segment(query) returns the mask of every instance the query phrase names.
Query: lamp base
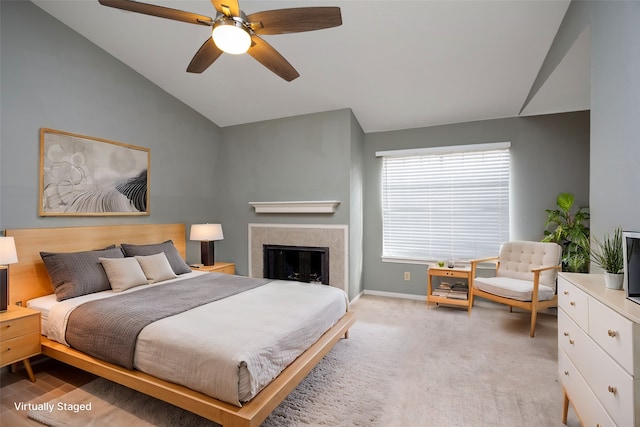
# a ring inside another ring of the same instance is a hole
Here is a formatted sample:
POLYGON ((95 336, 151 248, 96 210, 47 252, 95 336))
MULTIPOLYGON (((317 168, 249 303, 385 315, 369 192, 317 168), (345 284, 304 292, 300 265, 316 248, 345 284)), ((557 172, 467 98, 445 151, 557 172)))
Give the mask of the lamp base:
POLYGON ((0 268, 0 312, 7 311, 8 303, 8 268, 0 268))
POLYGON ((201 241, 201 263, 205 266, 210 266, 214 264, 214 241, 201 241))

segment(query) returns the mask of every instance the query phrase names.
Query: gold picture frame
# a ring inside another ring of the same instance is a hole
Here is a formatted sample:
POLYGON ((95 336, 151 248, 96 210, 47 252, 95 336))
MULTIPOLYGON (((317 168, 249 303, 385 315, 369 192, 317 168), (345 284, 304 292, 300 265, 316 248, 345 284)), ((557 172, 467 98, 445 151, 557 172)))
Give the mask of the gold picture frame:
POLYGON ((39 216, 131 216, 150 215, 149 194, 150 149, 118 142, 46 128, 40 128, 39 216))

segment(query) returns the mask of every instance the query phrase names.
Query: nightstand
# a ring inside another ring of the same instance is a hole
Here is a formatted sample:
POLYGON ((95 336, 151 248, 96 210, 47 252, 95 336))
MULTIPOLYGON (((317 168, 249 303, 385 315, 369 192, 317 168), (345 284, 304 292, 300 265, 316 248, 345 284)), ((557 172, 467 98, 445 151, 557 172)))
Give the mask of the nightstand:
POLYGON ((471 268, 467 266, 461 267, 449 268, 445 267, 429 266, 427 274, 428 275, 427 292, 427 303, 445 304, 466 307, 470 315, 471 311, 471 293, 473 292, 472 285, 472 279, 471 268), (444 295, 434 295, 433 290, 432 279, 434 276, 455 279, 466 279, 467 289, 467 294, 457 298, 453 298, 453 295, 448 296, 444 295))
POLYGON ((1 348, 0 361, 0 368, 23 360, 24 366, 31 381, 35 383, 35 378, 28 358, 40 354, 41 350, 40 338, 41 332, 40 312, 26 308, 13 305, 9 305, 7 312, 0 312, 0 344, 1 348))
POLYGON ((215 272, 229 274, 235 274, 235 264, 227 262, 215 262, 213 265, 207 266, 200 264, 191 265, 191 268, 195 271, 215 272))

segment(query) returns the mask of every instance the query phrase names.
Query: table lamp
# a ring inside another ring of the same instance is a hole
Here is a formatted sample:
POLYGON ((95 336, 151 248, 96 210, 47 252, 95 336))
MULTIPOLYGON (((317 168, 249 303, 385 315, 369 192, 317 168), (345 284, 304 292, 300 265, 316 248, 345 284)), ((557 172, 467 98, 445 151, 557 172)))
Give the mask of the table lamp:
POLYGON ((8 272, 8 265, 18 262, 14 238, 12 237, 0 236, 0 311, 6 311, 8 306, 8 279, 9 281, 8 272))
POLYGON ((193 224, 191 227, 190 236, 190 240, 199 241, 201 242, 201 263, 206 266, 214 265, 214 241, 224 239, 221 224, 193 224))

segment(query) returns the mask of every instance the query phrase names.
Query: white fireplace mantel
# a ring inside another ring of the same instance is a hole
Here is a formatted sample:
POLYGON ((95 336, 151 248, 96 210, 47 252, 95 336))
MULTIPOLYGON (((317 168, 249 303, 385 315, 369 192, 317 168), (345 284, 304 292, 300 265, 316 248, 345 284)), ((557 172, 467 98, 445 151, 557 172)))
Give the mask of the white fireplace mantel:
POLYGON ((254 207, 256 213, 334 213, 340 201, 291 201, 269 202, 249 202, 250 205, 254 207))

